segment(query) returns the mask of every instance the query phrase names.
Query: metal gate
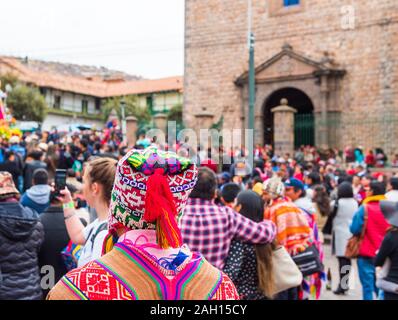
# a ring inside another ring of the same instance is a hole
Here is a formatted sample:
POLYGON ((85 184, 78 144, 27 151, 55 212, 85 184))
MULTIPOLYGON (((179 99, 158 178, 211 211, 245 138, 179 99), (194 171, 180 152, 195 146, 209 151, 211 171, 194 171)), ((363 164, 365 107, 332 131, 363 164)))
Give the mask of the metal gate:
POLYGON ((294 130, 295 138, 295 148, 297 148, 303 145, 309 145, 314 146, 315 142, 314 131, 314 116, 311 112, 311 114, 296 114, 295 117, 295 132, 294 130))

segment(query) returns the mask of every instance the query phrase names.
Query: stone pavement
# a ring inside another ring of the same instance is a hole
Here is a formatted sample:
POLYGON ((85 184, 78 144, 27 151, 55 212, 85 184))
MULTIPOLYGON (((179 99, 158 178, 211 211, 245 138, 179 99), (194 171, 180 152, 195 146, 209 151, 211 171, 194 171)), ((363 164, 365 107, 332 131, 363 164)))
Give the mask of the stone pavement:
POLYGON ((356 260, 352 260, 352 267, 349 284, 350 288, 349 292, 343 296, 339 295, 335 295, 331 292, 336 289, 339 281, 338 268, 338 262, 336 257, 331 255, 331 245, 324 245, 325 259, 324 263, 326 272, 330 267, 332 275, 332 291, 324 290, 321 296, 320 300, 361 300, 362 298, 361 284, 360 283, 358 273, 357 264, 356 260))

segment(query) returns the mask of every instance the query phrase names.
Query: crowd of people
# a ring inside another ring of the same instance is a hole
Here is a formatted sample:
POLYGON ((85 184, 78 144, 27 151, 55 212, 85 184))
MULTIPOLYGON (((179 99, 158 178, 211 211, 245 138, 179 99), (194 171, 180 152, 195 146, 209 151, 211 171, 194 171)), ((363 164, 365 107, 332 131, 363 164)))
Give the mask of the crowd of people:
POLYGON ((26 134, 22 139, 16 136, 0 142, 0 261, 2 276, 0 299, 170 299, 263 299, 296 300, 319 299, 328 279, 324 256, 329 241, 339 266, 340 279, 333 292, 337 295, 346 294, 353 259, 357 260, 364 300, 380 299, 393 300, 398 299, 398 177, 377 169, 398 165, 398 157, 389 162, 382 149, 364 151, 360 148, 347 147, 344 151, 332 150, 322 152, 313 147, 303 146, 292 154, 278 155, 271 146, 255 146, 253 155, 254 163, 249 163, 248 151, 241 148, 229 149, 191 148, 188 140, 171 146, 158 144, 142 135, 131 150, 123 143, 120 131, 109 128, 100 132, 88 130, 73 134, 61 134, 56 131, 26 134), (54 188, 55 169, 65 169, 67 173, 66 188, 57 193, 54 188), (292 262, 291 274, 282 274, 276 266, 283 250, 286 265, 292 262), (355 236, 358 241, 355 254, 347 254, 355 236))

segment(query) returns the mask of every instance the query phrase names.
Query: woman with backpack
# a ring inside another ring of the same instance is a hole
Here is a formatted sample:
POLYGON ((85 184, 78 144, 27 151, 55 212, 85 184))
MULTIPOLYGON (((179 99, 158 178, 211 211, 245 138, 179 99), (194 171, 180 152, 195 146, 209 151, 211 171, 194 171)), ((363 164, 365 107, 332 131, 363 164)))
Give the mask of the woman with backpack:
POLYGON ((99 158, 88 162, 84 170, 83 181, 83 195, 89 206, 95 209, 98 218, 85 227, 77 215, 72 197, 70 192, 67 188, 60 191, 61 195, 60 199, 63 204, 64 216, 65 222, 70 239, 75 245, 83 245, 78 262, 78 268, 101 256, 103 241, 107 234, 108 225, 107 221, 112 189, 115 177, 117 161, 110 158, 99 158))

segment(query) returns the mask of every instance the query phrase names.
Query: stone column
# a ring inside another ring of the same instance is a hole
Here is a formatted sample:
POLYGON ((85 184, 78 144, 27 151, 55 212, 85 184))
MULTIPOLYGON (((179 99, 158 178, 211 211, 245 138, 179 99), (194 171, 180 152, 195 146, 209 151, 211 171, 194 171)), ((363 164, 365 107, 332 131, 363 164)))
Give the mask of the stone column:
POLYGON ((138 122, 137 118, 133 116, 130 116, 126 118, 126 127, 127 143, 129 147, 133 147, 135 145, 137 138, 138 122))
POLYGON ((321 105, 320 122, 320 126, 318 131, 320 135, 319 142, 319 147, 324 150, 328 148, 329 143, 328 134, 328 127, 327 123, 328 117, 328 100, 329 92, 328 83, 328 79, 326 75, 322 75, 321 78, 321 105))
POLYGON ((161 113, 157 114, 153 117, 155 127, 158 129, 160 129, 166 136, 167 126, 167 117, 165 114, 161 113))
POLYGON ((263 145, 264 141, 264 127, 263 129, 264 123, 264 116, 261 114, 256 114, 255 117, 255 126, 254 139, 254 143, 257 144, 263 145))
POLYGON ((272 109, 271 111, 274 115, 274 148, 277 155, 282 156, 287 153, 290 153, 292 156, 294 152, 294 116, 297 111, 293 108, 288 105, 288 99, 281 99, 281 105, 272 109))
POLYGON ((201 129, 209 129, 213 123, 214 115, 214 114, 206 110, 206 108, 202 108, 202 109, 199 113, 195 114, 195 128, 198 133, 199 133, 201 129))
POLYGON ((208 129, 212 126, 214 117, 214 113, 208 112, 204 106, 201 111, 199 113, 195 114, 195 130, 197 137, 198 145, 200 145, 205 150, 211 145, 211 141, 210 132, 207 133, 207 135, 201 135, 201 130, 208 129))

